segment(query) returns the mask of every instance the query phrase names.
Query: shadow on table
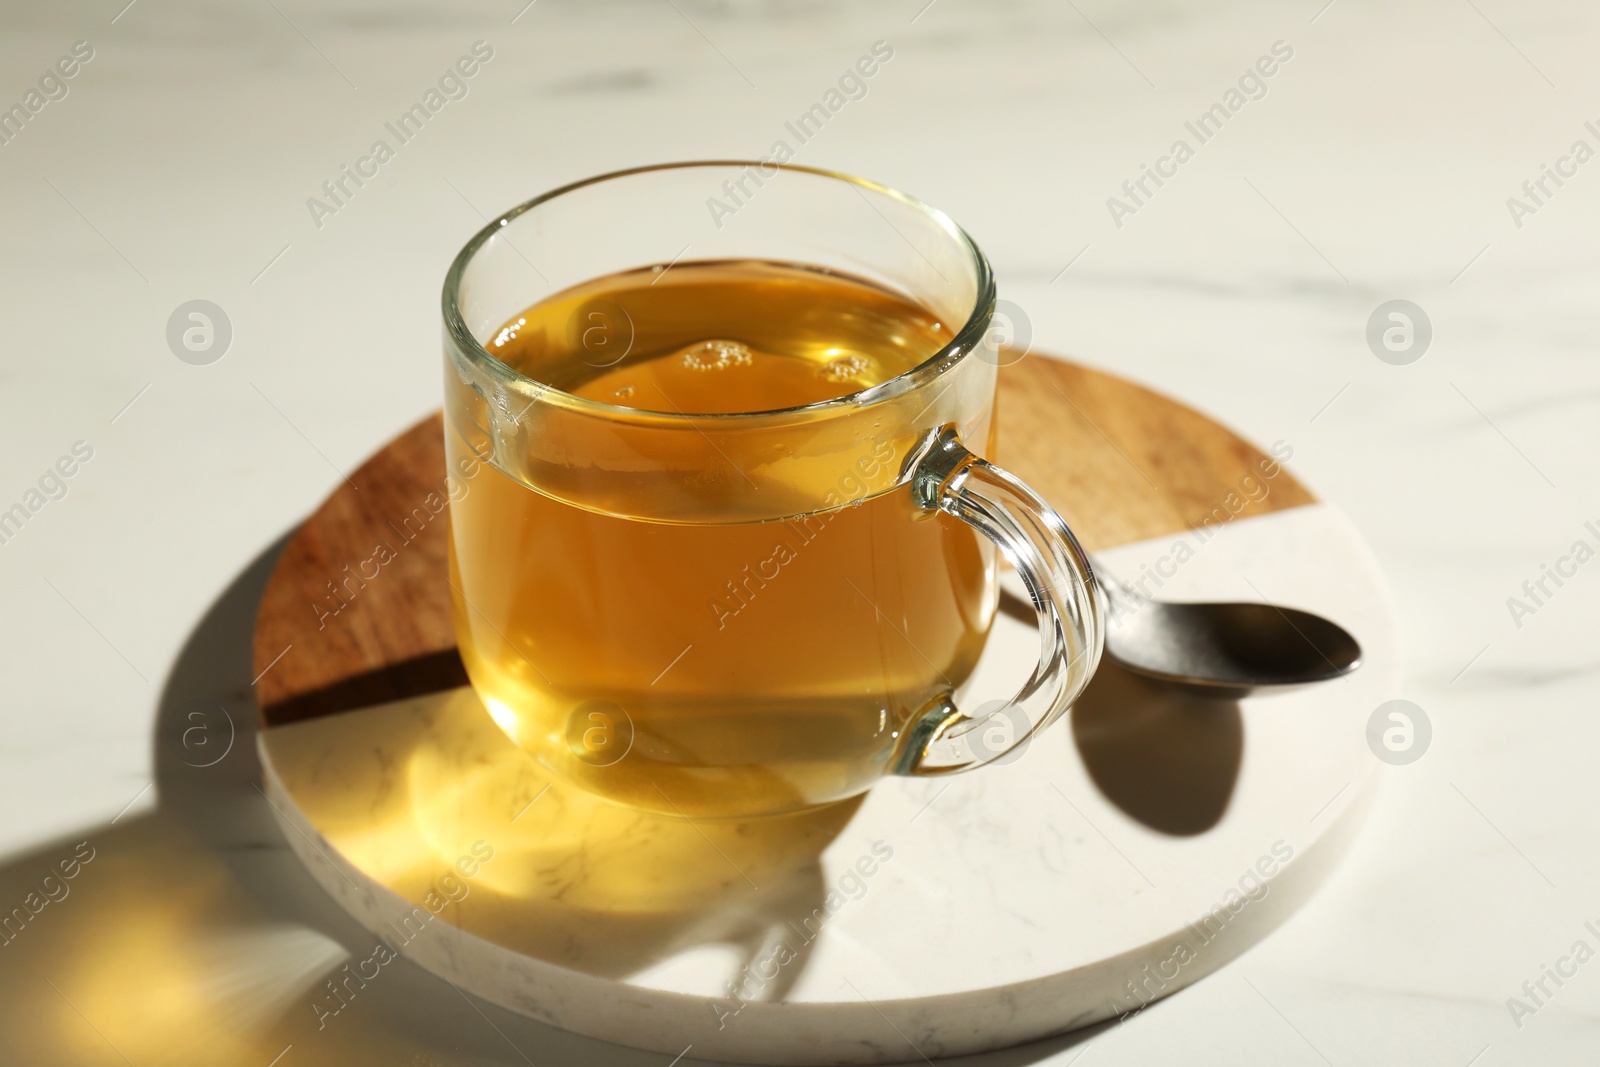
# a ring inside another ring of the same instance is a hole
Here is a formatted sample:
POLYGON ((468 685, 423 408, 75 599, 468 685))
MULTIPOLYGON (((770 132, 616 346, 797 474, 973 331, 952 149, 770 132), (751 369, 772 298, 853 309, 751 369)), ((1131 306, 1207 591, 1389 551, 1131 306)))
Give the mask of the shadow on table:
MULTIPOLYGON (((132 816, 0 862, 0 1060, 39 1065, 125 1062, 144 1066, 224 1063, 284 1067, 318 1064, 380 1063, 438 1067, 448 1064, 663 1064, 663 1056, 573 1035, 476 1000, 408 962, 393 963, 363 985, 341 984, 342 1010, 323 1015, 312 1004, 335 1004, 329 979, 372 953, 376 939, 335 905, 288 849, 260 787, 250 667, 255 608, 285 538, 261 554, 207 612, 184 647, 162 693, 156 735, 156 811, 132 816)), ((1028 1064, 1095 1035, 1099 1027, 962 1062, 1014 1065, 1028 1064)))
POLYGON ((1237 701, 1204 697, 1131 673, 1104 659, 1093 680, 1070 714, 1073 737, 1089 776, 1106 798, 1130 817, 1155 830, 1178 837, 1202 834, 1220 822, 1231 800, 1241 766, 1244 742, 1243 721, 1237 701))
MULTIPOLYGON (((1174 836, 1196 836, 1214 827, 1225 814, 1237 782, 1243 756, 1243 723, 1238 701, 1203 696, 1129 672, 1104 656, 1093 679, 1070 713, 1073 738, 1090 778, 1109 802, 1148 828, 1174 836)), ((1035 625, 1035 614, 1030 604, 1008 593, 1001 596, 1000 610, 1026 624, 1035 625)))

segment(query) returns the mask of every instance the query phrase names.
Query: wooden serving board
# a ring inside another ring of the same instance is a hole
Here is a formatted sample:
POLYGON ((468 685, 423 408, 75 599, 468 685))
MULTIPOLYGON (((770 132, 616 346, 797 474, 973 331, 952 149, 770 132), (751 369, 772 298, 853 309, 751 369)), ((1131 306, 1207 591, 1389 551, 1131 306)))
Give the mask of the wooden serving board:
MULTIPOLYGON (((262 725, 268 727, 463 686, 467 681, 452 631, 446 573, 445 463, 441 417, 436 414, 408 429, 355 471, 298 530, 278 561, 261 603, 253 647, 262 725), (362 577, 362 566, 382 543, 395 555, 371 580, 362 577)), ((1055 505, 1091 552, 1195 528, 1257 471, 1264 453, 1223 426, 1176 401, 1121 378, 1035 353, 1004 368, 999 377, 997 460, 1055 505)), ((1239 519, 1313 503, 1315 498, 1286 471, 1278 471, 1261 500, 1243 499, 1239 519)))

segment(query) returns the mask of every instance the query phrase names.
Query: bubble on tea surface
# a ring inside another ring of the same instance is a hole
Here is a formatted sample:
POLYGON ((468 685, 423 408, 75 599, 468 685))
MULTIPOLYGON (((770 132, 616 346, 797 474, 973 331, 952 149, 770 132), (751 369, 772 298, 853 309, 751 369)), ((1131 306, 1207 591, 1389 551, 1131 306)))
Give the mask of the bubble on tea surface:
POLYGON ((634 395, 635 389, 633 385, 626 385, 615 390, 612 394, 614 399, 626 399, 634 395))
POLYGON ((867 357, 857 354, 847 354, 835 358, 819 367, 819 375, 825 380, 838 383, 859 379, 874 367, 873 361, 867 357))
POLYGON ((699 371, 713 371, 738 366, 749 366, 754 359, 748 347, 737 341, 714 339, 694 344, 680 351, 679 362, 687 369, 699 371))

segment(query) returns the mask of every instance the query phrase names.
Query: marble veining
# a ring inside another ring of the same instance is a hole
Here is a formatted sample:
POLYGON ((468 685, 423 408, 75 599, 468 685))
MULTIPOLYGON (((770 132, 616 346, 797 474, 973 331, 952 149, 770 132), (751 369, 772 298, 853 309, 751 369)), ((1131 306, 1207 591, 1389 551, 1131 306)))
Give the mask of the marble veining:
MULTIPOLYGON (((1036 349, 1072 355, 1179 396, 1258 442, 1294 441, 1294 473, 1352 517, 1391 584, 1408 666, 1389 694, 1423 706, 1436 725, 1432 750, 1392 772, 1359 846, 1315 903, 1225 971, 1102 1032, 1058 1038, 997 1061, 1251 1063, 1587 1064, 1600 991, 1587 971, 1519 1029, 1504 1004, 1586 918, 1600 873, 1594 853, 1598 579, 1586 571, 1519 630, 1504 600, 1600 511, 1600 364, 1594 358, 1600 175, 1591 164, 1518 229, 1505 201, 1596 117, 1593 56, 1600 15, 1581 3, 1172 2, 1121 7, 1102 2, 752 4, 469 0, 456 5, 120 0, 105 5, 9 3, 0 14, 0 100, 16 101, 75 40, 92 41, 97 57, 0 155, 4 216, 0 488, 14 501, 77 439, 93 444, 96 460, 0 551, 0 634, 7 670, 0 883, 30 886, 61 842, 91 836, 121 875, 98 886, 80 878, 52 921, 0 952, 0 1050, 17 1063, 77 1063, 112 1054, 40 978, 47 975, 134 1062, 258 1063, 347 1063, 594 1062, 660 1067, 661 1057, 583 1041, 485 1004, 487 1020, 437 979, 389 973, 320 1033, 304 1000, 264 1031, 232 1024, 225 999, 166 983, 198 939, 283 921, 319 931, 357 959, 373 947, 302 871, 254 784, 247 607, 212 602, 364 456, 439 403, 437 296, 444 264, 488 212, 583 175, 666 159, 756 154, 873 39, 895 44, 895 63, 807 149, 810 161, 890 181, 948 210, 992 256, 1004 296, 1026 311, 1036 349), (316 230, 304 200, 463 49, 482 37, 498 50, 490 69, 338 219, 316 230), (1105 199, 1265 47, 1281 37, 1297 49, 1293 67, 1139 215, 1114 227, 1105 199), (1362 337, 1374 306, 1395 296, 1417 301, 1436 327, 1432 349, 1409 367, 1380 363, 1362 337), (163 332, 174 307, 194 297, 216 301, 236 327, 227 356, 202 368, 174 359, 163 332), (209 772, 187 766, 181 738, 190 700, 227 708, 242 742, 209 772), (557 95, 638 70, 639 87, 557 95), (199 1051, 180 1052, 148 1035, 182 1031, 199 1051), (151 931, 135 953, 118 931, 151 931)), ((1046 852, 1061 869, 1098 835, 1072 824, 1046 852)), ((941 878, 906 874, 905 892, 938 902, 941 878)), ((275 958, 264 950, 234 963, 271 977, 275 958)))

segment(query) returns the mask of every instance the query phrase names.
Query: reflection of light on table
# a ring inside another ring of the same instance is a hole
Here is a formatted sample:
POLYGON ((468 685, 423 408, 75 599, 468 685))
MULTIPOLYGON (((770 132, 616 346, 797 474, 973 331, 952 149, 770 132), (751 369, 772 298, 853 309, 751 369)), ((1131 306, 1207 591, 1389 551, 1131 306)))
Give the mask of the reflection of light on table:
MULTIPOLYGON (((0 974, 0 1026, 7 1063, 117 1063, 120 1055, 140 1066, 266 1062, 313 1019, 307 1006, 348 954, 336 941, 307 927, 264 914, 216 855, 202 848, 168 817, 156 814, 91 834, 96 855, 70 883, 71 892, 39 915, 4 950, 5 969, 0 974)), ((19 899, 50 853, 0 869, 0 900, 19 899)), ((339 1055, 342 1042, 327 1042, 321 1051, 339 1055)), ((329 1062, 317 1056, 301 1063, 329 1062)))
POLYGON ((183 1052, 216 1062, 234 1062, 232 1052, 242 1053, 246 1045, 230 1041, 217 1030, 250 1033, 288 1012, 303 1012, 320 991, 323 977, 349 957, 336 942, 308 929, 282 924, 196 935, 186 914, 193 901, 169 893, 166 898, 140 902, 115 928, 100 935, 101 958, 85 957, 55 980, 75 1007, 116 1042, 118 1048, 137 1063, 159 1061, 183 1052))

